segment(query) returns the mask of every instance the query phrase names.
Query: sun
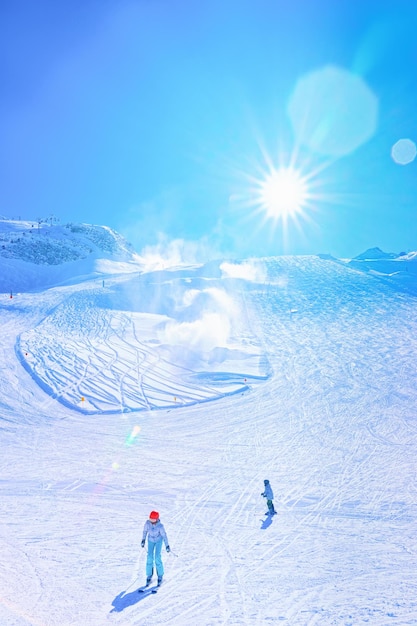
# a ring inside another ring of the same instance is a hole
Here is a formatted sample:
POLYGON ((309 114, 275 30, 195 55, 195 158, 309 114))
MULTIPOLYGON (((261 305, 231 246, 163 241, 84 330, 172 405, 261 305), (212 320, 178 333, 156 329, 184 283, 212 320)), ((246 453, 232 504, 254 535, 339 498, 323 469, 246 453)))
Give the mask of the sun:
POLYGON ((339 203, 340 199, 337 194, 326 192, 324 185, 326 181, 322 173, 331 165, 332 161, 305 154, 295 145, 291 151, 280 147, 274 156, 269 153, 263 142, 259 139, 258 144, 262 159, 256 158, 249 160, 253 171, 249 172, 247 166, 236 168, 239 186, 234 193, 229 196, 231 204, 239 214, 242 223, 250 224, 250 234, 254 239, 260 236, 270 245, 275 242, 277 248, 288 251, 295 242, 305 242, 308 232, 320 230, 318 220, 323 212, 323 203, 339 203))
POLYGON ((281 219, 285 221, 303 212, 308 198, 308 192, 306 180, 301 175, 298 171, 290 167, 282 167, 267 174, 262 180, 258 181, 258 200, 260 208, 265 212, 265 216, 275 221, 281 219))

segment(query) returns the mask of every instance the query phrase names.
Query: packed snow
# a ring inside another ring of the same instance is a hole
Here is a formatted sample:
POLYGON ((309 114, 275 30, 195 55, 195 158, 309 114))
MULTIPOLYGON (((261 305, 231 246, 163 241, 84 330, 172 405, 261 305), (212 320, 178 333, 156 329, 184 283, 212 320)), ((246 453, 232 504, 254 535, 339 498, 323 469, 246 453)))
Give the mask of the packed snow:
POLYGON ((0 352, 1 519, 0 624, 5 626, 204 625, 408 625, 417 624, 417 415, 417 321, 416 254, 365 254, 353 260, 338 260, 327 255, 224 261, 153 270, 115 232, 100 226, 0 222, 0 352), (140 547, 144 522, 154 508, 160 513, 173 552, 163 552, 165 580, 157 595, 136 592, 145 581, 145 550, 140 547), (269 518, 262 494, 265 477, 271 481, 277 515, 269 518), (18 237, 32 238, 31 248, 20 255, 18 237))

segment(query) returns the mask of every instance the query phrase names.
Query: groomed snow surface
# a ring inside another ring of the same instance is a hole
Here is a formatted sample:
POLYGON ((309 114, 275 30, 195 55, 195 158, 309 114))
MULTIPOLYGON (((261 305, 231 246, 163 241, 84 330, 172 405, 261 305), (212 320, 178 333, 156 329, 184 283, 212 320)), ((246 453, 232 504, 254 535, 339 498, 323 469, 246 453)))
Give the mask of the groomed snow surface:
POLYGON ((371 272, 364 273, 346 263, 318 257, 279 257, 256 262, 264 268, 261 282, 249 271, 246 278, 221 270, 221 264, 155 272, 130 271, 89 276, 51 288, 0 294, 0 435, 1 439, 0 520, 0 624, 6 626, 203 625, 411 625, 417 623, 417 332, 417 302, 408 285, 402 290, 371 272), (156 595, 136 593, 145 578, 145 552, 140 546, 143 525, 152 509, 159 510, 173 553, 163 552, 166 580, 156 595), (275 493, 276 517, 268 518, 262 492, 267 477, 275 493))

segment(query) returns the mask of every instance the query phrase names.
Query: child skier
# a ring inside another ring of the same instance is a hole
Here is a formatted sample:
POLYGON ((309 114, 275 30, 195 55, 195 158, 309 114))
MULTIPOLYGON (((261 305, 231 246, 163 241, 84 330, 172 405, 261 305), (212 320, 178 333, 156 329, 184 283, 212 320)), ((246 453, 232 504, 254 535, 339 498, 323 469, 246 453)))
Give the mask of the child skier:
POLYGON ((145 546, 146 537, 148 537, 148 548, 146 566, 146 584, 149 585, 153 576, 154 562, 155 562, 159 586, 162 582, 164 571, 161 555, 162 543, 165 542, 166 550, 169 554, 170 549, 166 532, 163 525, 160 521, 158 511, 152 511, 149 516, 149 518, 145 523, 143 531, 143 536, 141 544, 142 548, 145 546))
POLYGON ((272 489, 270 485, 269 480, 265 479, 264 482, 265 487, 264 491, 261 495, 267 499, 268 512, 266 514, 274 515, 276 512, 274 508, 273 501, 274 496, 273 493, 272 489))

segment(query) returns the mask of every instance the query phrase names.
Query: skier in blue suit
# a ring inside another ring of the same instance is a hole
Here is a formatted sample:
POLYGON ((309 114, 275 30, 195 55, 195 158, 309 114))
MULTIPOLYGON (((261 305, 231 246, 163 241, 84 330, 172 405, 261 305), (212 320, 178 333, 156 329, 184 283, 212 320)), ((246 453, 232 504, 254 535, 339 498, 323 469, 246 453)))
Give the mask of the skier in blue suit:
POLYGON ((158 585, 162 583, 164 571, 161 555, 162 543, 165 542, 166 550, 169 554, 170 549, 166 532, 164 527, 159 518, 159 513, 156 511, 151 511, 149 518, 145 523, 143 531, 143 536, 141 544, 142 548, 145 546, 146 537, 148 537, 148 548, 146 566, 146 584, 149 585, 153 576, 154 564, 155 563, 158 579, 158 585))
POLYGON ((267 499, 267 502, 268 510, 267 514, 274 515, 276 512, 274 508, 273 501, 274 496, 273 493, 272 489, 270 485, 269 480, 265 479, 264 482, 264 487, 265 485, 264 491, 261 495, 267 499))

